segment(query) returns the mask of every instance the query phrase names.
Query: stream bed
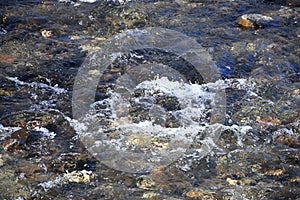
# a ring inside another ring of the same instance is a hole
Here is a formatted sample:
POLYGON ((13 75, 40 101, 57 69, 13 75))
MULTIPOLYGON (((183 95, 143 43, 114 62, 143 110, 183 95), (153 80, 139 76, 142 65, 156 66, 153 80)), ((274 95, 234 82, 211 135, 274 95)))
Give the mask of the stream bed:
POLYGON ((8 1, 0 0, 0 199, 15 200, 40 199, 158 199, 175 200, 179 199, 262 200, 300 200, 300 0, 117 0, 40 0, 8 1))

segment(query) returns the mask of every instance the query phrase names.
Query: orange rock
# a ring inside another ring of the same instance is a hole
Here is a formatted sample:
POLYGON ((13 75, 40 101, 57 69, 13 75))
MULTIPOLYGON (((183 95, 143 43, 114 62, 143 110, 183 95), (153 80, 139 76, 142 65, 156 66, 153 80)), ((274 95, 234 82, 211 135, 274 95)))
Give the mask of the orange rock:
POLYGON ((258 122, 262 124, 266 125, 270 124, 274 126, 277 126, 281 124, 281 121, 279 119, 271 117, 264 118, 260 119, 259 117, 255 120, 258 122))
POLYGON ((242 28, 247 29, 249 29, 254 28, 254 24, 249 20, 243 16, 237 20, 237 24, 239 24, 242 28))
POLYGON ((272 26, 272 24, 274 21, 272 17, 267 16, 259 14, 244 14, 236 21, 241 27, 245 29, 258 28, 262 28, 268 26, 272 26))
POLYGON ((275 118, 270 121, 272 122, 274 126, 277 126, 281 124, 281 121, 278 119, 275 118))

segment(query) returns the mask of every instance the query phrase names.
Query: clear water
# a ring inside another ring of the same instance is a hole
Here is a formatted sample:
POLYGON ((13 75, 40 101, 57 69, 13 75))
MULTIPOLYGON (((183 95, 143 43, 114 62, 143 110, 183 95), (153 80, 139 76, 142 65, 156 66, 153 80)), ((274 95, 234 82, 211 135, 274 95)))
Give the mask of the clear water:
POLYGON ((180 1, 6 1, 0 2, 0 70, 0 199, 186 199, 191 198, 210 199, 300 199, 299 180, 299 108, 300 102, 299 79, 299 3, 295 1, 180 1), (244 30, 235 23, 241 15, 249 13, 263 14, 275 19, 264 27, 244 30), (77 91, 82 91, 84 96, 73 103, 77 91), (161 27, 152 32, 147 31, 151 27, 161 27), (43 30, 49 31, 50 36, 42 35, 43 30), (146 48, 134 50, 139 45, 146 48))

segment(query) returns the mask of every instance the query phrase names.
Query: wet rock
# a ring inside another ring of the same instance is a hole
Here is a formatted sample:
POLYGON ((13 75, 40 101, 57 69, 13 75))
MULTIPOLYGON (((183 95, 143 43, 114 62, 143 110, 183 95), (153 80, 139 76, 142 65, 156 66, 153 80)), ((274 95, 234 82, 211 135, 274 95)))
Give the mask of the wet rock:
POLYGON ((192 186, 190 181, 191 181, 189 177, 187 177, 185 173, 174 167, 170 166, 171 167, 163 167, 155 170, 151 172, 152 173, 148 176, 154 181, 156 186, 160 191, 164 191, 168 193, 173 193, 182 194, 186 188, 188 188, 192 186))
POLYGON ((34 163, 27 161, 23 161, 19 166, 16 172, 20 176, 19 183, 22 184, 26 184, 26 181, 32 181, 39 182, 43 182, 48 180, 50 176, 51 175, 47 173, 47 169, 44 163, 34 163))
POLYGON ((281 135, 276 138, 276 142, 280 143, 281 144, 286 145, 292 148, 299 148, 300 146, 300 135, 281 135))
POLYGON ((78 170, 88 170, 92 169, 95 164, 95 160, 91 158, 88 154, 84 153, 64 153, 56 158, 52 158, 52 159, 46 161, 46 165, 49 171, 61 173, 68 171, 70 172, 73 171, 78 170))
POLYGON ((10 137, 6 138, 2 145, 3 149, 6 151, 15 152, 19 152, 26 149, 28 150, 28 148, 26 144, 27 140, 29 136, 29 132, 23 129, 20 129, 20 130, 13 132, 10 137))
POLYGON ((64 174, 64 180, 67 182, 84 183, 88 183, 94 180, 95 178, 95 174, 91 171, 84 170, 80 171, 75 171, 68 173, 64 174))
POLYGON ((157 95, 156 102, 159 106, 160 105, 168 111, 180 110, 181 108, 180 109, 180 104, 177 98, 176 97, 168 96, 157 95))
POLYGON ((299 110, 295 109, 291 109, 287 110, 281 113, 280 116, 282 119, 282 124, 288 124, 294 122, 298 119, 299 119, 300 115, 300 108, 299 110))
POLYGON ((192 187, 189 178, 181 171, 173 167, 163 167, 155 170, 150 173, 152 174, 140 176, 137 181, 137 186, 142 189, 145 190, 154 190, 163 191, 169 194, 172 193, 182 194, 186 188, 192 187))
POLYGON ((257 28, 261 28, 272 25, 273 19, 272 17, 266 16, 259 14, 246 14, 237 19, 236 23, 242 27, 242 28, 247 29, 257 28))
POLYGON ((23 157, 27 157, 29 154, 30 150, 30 146, 25 143, 24 143, 20 140, 13 138, 7 138, 2 144, 3 149, 8 152, 10 153, 17 158, 23 157))
POLYGON ((11 134, 11 138, 14 138, 19 140, 24 143, 26 143, 27 140, 29 136, 29 132, 24 129, 19 129, 21 130, 16 131, 11 134))
POLYGON ((232 151, 238 148, 238 137, 236 133, 232 130, 224 130, 226 131, 222 132, 219 138, 216 143, 219 146, 225 150, 226 149, 228 151, 232 151))
POLYGON ((147 21, 147 15, 146 17, 145 11, 136 10, 130 9, 126 9, 128 10, 124 10, 122 14, 121 12, 121 16, 126 26, 126 28, 136 28, 145 26, 145 25, 147 21))
POLYGON ((151 177, 147 176, 142 176, 138 178, 137 182, 137 186, 142 189, 147 190, 155 190, 156 188, 156 184, 152 179, 151 177))

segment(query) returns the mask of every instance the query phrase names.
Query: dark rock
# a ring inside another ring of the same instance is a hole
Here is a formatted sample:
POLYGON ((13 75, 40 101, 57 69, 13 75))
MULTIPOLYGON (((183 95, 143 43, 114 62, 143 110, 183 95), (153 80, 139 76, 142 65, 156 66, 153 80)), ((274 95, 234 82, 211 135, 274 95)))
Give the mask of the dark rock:
POLYGON ((27 140, 29 136, 28 130, 27 132, 25 129, 21 129, 12 133, 11 138, 14 138, 20 140, 25 143, 26 143, 27 140))

